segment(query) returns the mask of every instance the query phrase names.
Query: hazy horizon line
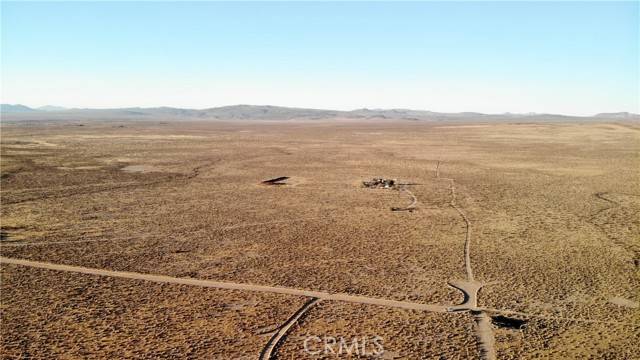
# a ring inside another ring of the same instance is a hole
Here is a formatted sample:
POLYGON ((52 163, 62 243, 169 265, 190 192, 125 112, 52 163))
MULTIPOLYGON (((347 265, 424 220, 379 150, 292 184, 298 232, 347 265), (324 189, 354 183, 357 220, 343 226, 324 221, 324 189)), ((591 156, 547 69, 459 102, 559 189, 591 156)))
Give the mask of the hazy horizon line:
POLYGON ((515 112, 510 111, 489 113, 485 112, 464 110, 466 111, 438 111, 427 109, 399 107, 391 107, 387 108, 381 107, 359 107, 346 109, 313 107, 282 105, 262 104, 236 103, 232 104, 203 107, 187 107, 163 105, 151 106, 128 106, 106 107, 73 107, 50 104, 51 103, 37 106, 27 105, 21 102, 11 103, 3 103, 0 105, 19 106, 24 106, 31 109, 36 110, 46 107, 56 107, 62 109, 59 111, 72 110, 111 110, 134 109, 154 109, 163 108, 200 111, 220 108, 245 106, 260 107, 268 107, 297 109, 327 111, 352 112, 361 110, 380 111, 390 111, 397 110, 427 112, 445 114, 460 114, 469 113, 487 115, 506 115, 510 114, 517 115, 552 115, 582 117, 588 117, 600 114, 625 114, 640 115, 639 113, 628 111, 600 111, 590 115, 571 113, 539 112, 535 111, 515 112))

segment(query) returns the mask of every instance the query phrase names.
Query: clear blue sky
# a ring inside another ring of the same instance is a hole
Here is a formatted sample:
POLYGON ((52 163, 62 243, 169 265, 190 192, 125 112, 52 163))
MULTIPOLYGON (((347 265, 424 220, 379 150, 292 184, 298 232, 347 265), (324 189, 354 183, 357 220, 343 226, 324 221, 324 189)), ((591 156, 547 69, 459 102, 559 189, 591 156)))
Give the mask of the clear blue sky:
POLYGON ((139 3, 38 3, 2 2, 2 102, 39 106, 49 104, 76 107, 168 106, 201 108, 242 103, 341 109, 368 108, 411 108, 438 111, 523 112, 546 112, 576 114, 616 111, 640 112, 639 3, 552 2, 436 3, 214 3, 155 2, 139 3))

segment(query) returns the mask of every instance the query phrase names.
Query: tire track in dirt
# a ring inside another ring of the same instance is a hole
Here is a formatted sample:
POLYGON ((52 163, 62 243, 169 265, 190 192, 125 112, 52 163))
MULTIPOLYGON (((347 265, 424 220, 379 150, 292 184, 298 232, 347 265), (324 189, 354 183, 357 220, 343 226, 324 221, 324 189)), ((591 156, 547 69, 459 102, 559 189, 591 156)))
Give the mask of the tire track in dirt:
MULTIPOLYGON (((111 240, 97 239, 90 239, 88 240, 67 241, 35 242, 21 242, 5 244, 0 244, 0 249, 5 248, 15 247, 34 246, 42 246, 60 244, 88 243, 93 242, 107 242, 111 240)), ((133 240, 131 239, 117 239, 120 240, 133 240)))
POLYGON ((593 194, 596 198, 606 202, 613 205, 610 205, 597 211, 588 218, 588 221, 591 222, 602 213, 607 211, 622 206, 617 202, 606 197, 604 196, 610 194, 607 192, 598 192, 593 194))
POLYGON ((468 281, 474 281, 474 277, 473 272, 470 255, 471 251, 471 223, 466 214, 456 203, 456 194, 455 179, 447 179, 451 181, 450 182, 450 187, 451 197, 450 206, 456 210, 456 211, 464 221, 466 229, 465 238, 464 253, 465 267, 468 281))
POLYGON ((475 311, 471 311, 471 312, 476 323, 476 334, 479 341, 479 345, 480 355, 482 359, 496 359, 495 343, 491 321, 491 319, 487 313, 483 311, 475 311))
MULTIPOLYGON (((593 194, 597 199, 607 202, 610 205, 597 211, 586 219, 587 222, 594 226, 607 238, 615 244, 619 246, 633 255, 633 263, 636 268, 640 268, 640 251, 624 241, 611 235, 607 228, 596 221, 599 216, 611 210, 623 207, 623 205, 617 201, 611 199, 606 196, 610 194, 609 192, 598 192, 593 194)), ((634 196, 639 196, 634 194, 623 194, 621 195, 634 196)))
MULTIPOLYGON (((142 182, 112 183, 114 185, 106 184, 94 184, 66 187, 57 190, 80 190, 76 192, 66 193, 53 193, 41 195, 36 195, 22 199, 3 201, 3 205, 12 205, 51 199, 72 197, 73 196, 94 194, 116 190, 130 189, 149 186, 149 187, 181 180, 191 180, 199 176, 203 168, 212 166, 218 161, 210 161, 205 164, 193 168, 189 173, 185 174, 171 176, 161 179, 152 181, 142 182)), ((32 189, 21 190, 22 192, 37 191, 32 189)))
POLYGON ((411 212, 415 210, 416 210, 416 206, 418 201, 416 196, 409 190, 406 187, 406 185, 403 185, 400 189, 401 192, 404 192, 408 194, 411 199, 411 203, 408 205, 404 207, 392 207, 391 210, 394 211, 407 211, 411 212))
POLYGON ((102 184, 92 185, 88 185, 77 187, 71 187, 70 190, 81 188, 89 188, 89 190, 81 190, 76 192, 66 193, 59 193, 47 194, 40 196, 34 196, 23 199, 18 199, 6 201, 3 200, 3 205, 9 205, 20 204, 45 200, 52 199, 65 198, 82 195, 87 195, 94 194, 116 190, 129 189, 148 186, 153 186, 176 180, 173 178, 141 183, 129 183, 96 189, 90 189, 93 187, 97 187, 102 186, 102 184))
POLYGON ((315 298, 328 301, 336 301, 389 307, 423 311, 444 313, 448 312, 448 307, 442 305, 418 303, 385 299, 341 293, 332 293, 294 288, 227 282, 186 278, 181 278, 159 275, 109 270, 43 262, 12 258, 0 257, 0 264, 11 264, 43 269, 109 277, 139 280, 161 283, 167 283, 233 290, 248 291, 279 294, 315 298))
POLYGON ((284 340, 291 329, 309 310, 321 300, 318 298, 311 298, 299 309, 282 325, 278 329, 269 340, 261 352, 259 359, 262 360, 269 360, 274 359, 278 348, 284 340))
MULTIPOLYGON (((438 160, 436 165, 435 174, 435 178, 450 181, 450 199, 449 206, 456 210, 456 211, 464 221, 466 229, 465 239, 464 252, 465 267, 468 281, 474 281, 473 273, 470 256, 471 248, 471 223, 465 212, 457 205, 457 200, 455 183, 455 179, 451 178, 440 178, 440 167, 442 162, 438 160)), ((457 288, 461 290, 463 289, 457 288)))
POLYGON ((449 311, 455 312, 460 311, 470 311, 476 323, 475 330, 480 350, 481 358, 487 360, 493 360, 496 358, 495 343, 490 317, 482 310, 478 308, 477 299, 479 291, 485 284, 475 281, 472 267, 471 258, 472 224, 465 212, 457 204, 457 196, 456 192, 455 179, 451 178, 444 178, 440 177, 440 169, 441 161, 438 160, 435 171, 435 178, 449 181, 450 185, 450 199, 449 206, 453 208, 464 221, 466 230, 465 234, 464 255, 464 259, 466 275, 466 280, 454 281, 450 281, 449 285, 461 291, 464 295, 464 299, 463 303, 449 308, 449 311))
MULTIPOLYGON (((68 244, 81 243, 102 242, 116 241, 129 240, 141 240, 134 238, 120 238, 118 239, 92 239, 69 241, 49 241, 27 242, 20 240, 20 242, 10 243, 0 243, 0 249, 6 247, 36 246, 43 246, 57 244, 68 244)), ((288 220, 277 220, 264 222, 241 224, 226 226, 215 229, 212 231, 222 231, 253 227, 285 223, 290 224, 308 221, 311 220, 322 219, 325 217, 311 217, 311 218, 288 220)))

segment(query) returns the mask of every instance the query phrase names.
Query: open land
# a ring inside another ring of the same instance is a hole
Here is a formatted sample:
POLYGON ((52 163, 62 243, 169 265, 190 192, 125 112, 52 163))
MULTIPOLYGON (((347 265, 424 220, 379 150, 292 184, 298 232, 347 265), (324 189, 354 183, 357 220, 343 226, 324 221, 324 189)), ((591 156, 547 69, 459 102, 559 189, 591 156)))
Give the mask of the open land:
POLYGON ((200 357, 222 359, 351 358, 354 354, 311 354, 303 348, 307 338, 379 336, 383 343, 382 358, 629 359, 640 353, 640 130, 637 122, 464 123, 391 120, 338 119, 311 121, 63 121, 22 121, 3 123, 1 142, 1 351, 3 357, 200 357), (392 178, 403 184, 389 189, 363 187, 362 182, 376 177, 392 178), (280 186, 261 182, 287 176, 280 186))

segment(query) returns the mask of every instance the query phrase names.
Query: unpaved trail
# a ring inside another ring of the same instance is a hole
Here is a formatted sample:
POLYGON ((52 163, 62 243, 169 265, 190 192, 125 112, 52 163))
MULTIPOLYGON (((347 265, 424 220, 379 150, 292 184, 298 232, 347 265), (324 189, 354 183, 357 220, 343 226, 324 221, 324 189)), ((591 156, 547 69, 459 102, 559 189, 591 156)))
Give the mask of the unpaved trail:
POLYGON ((173 277, 168 276, 108 270, 50 263, 20 259, 0 257, 0 264, 11 264, 44 269, 118 278, 134 279, 159 283, 166 283, 206 287, 230 290, 237 290, 270 293, 316 298, 329 301, 338 301, 381 306, 414 310, 445 313, 449 311, 447 306, 400 301, 339 293, 331 293, 293 288, 216 281, 173 277))
POLYGON ((474 311, 472 312, 476 325, 476 334, 478 338, 481 358, 488 360, 495 360, 496 358, 495 346, 493 332, 490 318, 485 311, 474 311))
POLYGON ((416 196, 408 189, 403 185, 400 189, 401 192, 404 192, 408 194, 411 199, 411 203, 408 205, 404 207, 394 207, 393 206, 392 211, 410 211, 410 212, 416 209, 416 206, 418 201, 416 196))
POLYGON ((464 294, 464 299, 462 304, 449 307, 450 311, 458 311, 474 309, 478 308, 477 301, 477 295, 479 291, 485 284, 476 281, 460 280, 454 280, 448 282, 449 285, 459 290, 464 294))
POLYGON ((464 250, 464 259, 466 274, 466 280, 460 281, 450 281, 449 284, 464 293, 464 299, 463 303, 449 308, 450 311, 470 311, 473 315, 476 324, 475 331, 480 350, 481 358, 487 360, 492 360, 496 359, 495 346, 495 342, 490 318, 485 311, 478 309, 477 299, 479 291, 485 284, 475 281, 472 267, 471 258, 472 224, 465 212, 457 204, 457 197, 456 192, 455 179, 451 178, 440 178, 440 169, 441 161, 438 161, 436 166, 435 175, 436 178, 446 180, 450 182, 450 200, 449 205, 457 212, 464 222, 466 228, 464 250))
POLYGON ((455 180, 450 178, 451 188, 451 199, 450 206, 454 208, 465 222, 466 228, 464 255, 467 280, 463 282, 451 283, 465 294, 467 301, 456 308, 461 309, 465 307, 471 311, 476 322, 475 330, 480 350, 481 358, 487 360, 496 360, 495 346, 495 342, 490 319, 486 312, 477 310, 477 295, 484 284, 475 281, 470 257, 471 247, 471 223, 464 211, 456 204, 455 180))
POLYGON ((472 226, 471 222, 466 214, 457 204, 457 197, 456 192, 455 179, 451 178, 441 178, 439 174, 440 160, 437 164, 436 174, 436 178, 446 180, 450 182, 450 200, 449 204, 459 215, 463 220, 465 224, 466 231, 465 235, 464 254, 464 259, 467 278, 468 281, 474 281, 474 278, 470 255, 471 251, 471 244, 472 226))
POLYGON ((269 360, 275 358, 275 356, 277 349, 293 326, 298 322, 303 315, 316 304, 321 300, 317 298, 313 298, 309 300, 299 309, 281 326, 278 329, 266 344, 261 353, 259 359, 262 360, 269 360))
POLYGON ((468 281, 474 281, 474 277, 472 268, 470 255, 471 249, 471 223, 464 211, 457 205, 456 200, 456 194, 455 179, 447 179, 450 180, 450 183, 451 198, 450 205, 453 209, 454 208, 464 221, 465 222, 466 232, 465 238, 464 255, 466 272, 468 281))

